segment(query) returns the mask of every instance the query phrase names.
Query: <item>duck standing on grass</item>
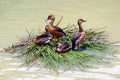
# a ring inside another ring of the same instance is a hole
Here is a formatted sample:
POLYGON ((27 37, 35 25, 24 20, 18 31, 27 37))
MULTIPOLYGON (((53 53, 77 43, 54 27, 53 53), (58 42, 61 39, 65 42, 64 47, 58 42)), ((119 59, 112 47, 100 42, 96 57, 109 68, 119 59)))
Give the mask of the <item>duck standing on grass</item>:
POLYGON ((51 20, 49 24, 45 26, 45 30, 50 33, 52 37, 57 39, 58 43, 60 40, 60 39, 64 37, 65 35, 66 37, 66 33, 60 28, 61 27, 55 26, 53 24, 55 20, 55 15, 51 14, 50 14, 47 19, 47 20, 51 20))
POLYGON ((63 53, 69 51, 70 49, 70 45, 66 42, 59 42, 55 44, 55 51, 59 53, 63 53))
POLYGON ((49 43, 50 42, 52 38, 48 32, 44 32, 43 34, 37 34, 34 39, 34 43, 36 44, 40 44, 39 45, 41 44, 44 45, 49 43))
POLYGON ((72 38, 72 50, 74 50, 77 44, 78 50, 82 50, 81 49, 79 46, 81 43, 85 41, 85 33, 81 25, 83 22, 86 22, 86 20, 84 20, 80 18, 81 19, 78 19, 77 23, 79 27, 79 31, 75 32, 75 33, 72 38))

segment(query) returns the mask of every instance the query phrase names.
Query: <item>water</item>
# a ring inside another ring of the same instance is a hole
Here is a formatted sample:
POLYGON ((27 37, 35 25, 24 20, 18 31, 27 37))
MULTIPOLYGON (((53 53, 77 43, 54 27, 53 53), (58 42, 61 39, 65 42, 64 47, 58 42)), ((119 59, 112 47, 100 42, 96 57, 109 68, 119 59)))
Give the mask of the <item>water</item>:
MULTIPOLYGON (((56 15, 56 19, 55 24, 59 20, 62 15, 65 17, 63 19, 59 26, 62 28, 67 26, 69 24, 76 24, 76 22, 78 18, 82 18, 87 20, 87 22, 83 24, 84 28, 84 29, 95 28, 108 27, 105 29, 109 35, 109 40, 112 41, 120 41, 120 35, 119 37, 120 31, 119 33, 120 27, 120 22, 119 24, 120 18, 120 8, 120 0, 102 0, 104 1, 98 0, 91 0, 93 1, 87 0, 49 0, 51 1, 45 0, 1 0, 0 3, 0 48, 8 47, 8 46, 17 41, 16 35, 19 36, 26 35, 25 27, 29 30, 34 29, 34 32, 37 33, 39 29, 44 32, 44 28, 45 24, 44 19, 46 19, 48 15, 52 13, 56 15)), ((83 72, 81 71, 70 71, 62 72, 62 70, 58 76, 54 72, 50 72, 43 69, 39 69, 38 67, 34 67, 27 71, 27 67, 25 66, 21 67, 19 66, 23 63, 21 60, 15 59, 12 58, 12 55, 5 53, 0 53, 0 80, 119 80, 120 78, 119 70, 120 64, 119 59, 120 61, 120 56, 118 55, 113 60, 110 64, 102 65, 101 65, 99 69, 87 69, 89 70, 83 72)), ((118 47, 118 51, 120 49, 119 45, 118 47)))
POLYGON ((112 58, 109 62, 111 63, 108 64, 100 65, 99 68, 85 69, 85 71, 75 71, 69 70, 65 71, 59 70, 59 74, 54 73, 56 72, 50 71, 44 68, 40 68, 40 66, 34 66, 29 69, 25 66, 21 64, 23 64, 22 60, 17 59, 13 58, 12 59, 13 55, 6 53, 0 53, 0 80, 119 80, 120 78, 120 61, 119 63, 120 59, 120 55, 116 54, 116 57, 112 58))
POLYGON ((62 15, 65 17, 63 19, 59 26, 61 27, 65 27, 69 25, 67 24, 76 24, 76 21, 79 19, 77 18, 82 18, 87 20, 87 22, 83 24, 84 28, 87 29, 92 28, 96 28, 107 27, 107 29, 105 29, 110 36, 109 35, 109 40, 112 41, 116 41, 120 40, 119 34, 118 36, 117 33, 120 33, 119 31, 120 29, 120 22, 119 24, 120 18, 120 8, 120 1, 118 0, 106 0, 102 1, 96 0, 91 1, 89 0, 53 0, 49 1, 45 0, 22 0, 18 1, 14 0, 1 0, 0 3, 0 43, 1 41, 0 46, 1 48, 9 46, 10 44, 15 42, 16 41, 17 41, 16 35, 21 36, 25 34, 26 33, 25 28, 25 27, 30 30, 33 29, 37 32, 38 32, 38 29, 44 30, 44 28, 45 24, 44 19, 46 19, 48 15, 52 13, 56 15, 56 21, 55 23, 59 20, 62 15))

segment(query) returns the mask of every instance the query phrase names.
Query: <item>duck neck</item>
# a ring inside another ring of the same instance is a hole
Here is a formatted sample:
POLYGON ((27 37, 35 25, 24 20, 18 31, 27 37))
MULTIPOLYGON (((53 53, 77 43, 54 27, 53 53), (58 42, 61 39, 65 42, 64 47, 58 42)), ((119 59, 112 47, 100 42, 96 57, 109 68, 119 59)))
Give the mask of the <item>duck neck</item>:
POLYGON ((79 28, 79 32, 80 32, 84 31, 81 25, 81 23, 78 23, 79 28))
POLYGON ((53 24, 55 20, 56 19, 54 19, 50 21, 50 23, 53 27, 53 24))

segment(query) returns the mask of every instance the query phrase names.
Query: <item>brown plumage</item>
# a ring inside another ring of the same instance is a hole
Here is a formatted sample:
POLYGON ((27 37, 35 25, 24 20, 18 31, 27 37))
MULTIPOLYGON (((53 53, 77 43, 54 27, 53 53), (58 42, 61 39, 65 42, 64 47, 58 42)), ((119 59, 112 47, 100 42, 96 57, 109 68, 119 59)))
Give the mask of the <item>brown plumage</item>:
POLYGON ((48 32, 46 32, 42 34, 37 34, 34 39, 34 43, 39 44, 39 45, 42 44, 42 45, 47 44, 51 41, 52 37, 50 36, 48 32))
POLYGON ((46 24, 45 30, 51 34, 53 38, 54 38, 58 39, 59 42, 59 39, 60 39, 65 36, 66 36, 65 32, 59 27, 58 26, 54 26, 53 24, 55 20, 55 16, 52 14, 48 16, 47 20, 51 20, 49 24, 47 26, 46 24))
POLYGON ((86 21, 82 19, 78 19, 77 23, 79 27, 79 31, 75 32, 72 38, 72 50, 74 50, 77 44, 78 47, 83 41, 84 43, 85 37, 85 33, 81 25, 83 22, 87 22, 86 21))
POLYGON ((70 45, 66 42, 60 42, 56 43, 55 47, 55 51, 59 53, 63 53, 69 51, 70 49, 70 45))

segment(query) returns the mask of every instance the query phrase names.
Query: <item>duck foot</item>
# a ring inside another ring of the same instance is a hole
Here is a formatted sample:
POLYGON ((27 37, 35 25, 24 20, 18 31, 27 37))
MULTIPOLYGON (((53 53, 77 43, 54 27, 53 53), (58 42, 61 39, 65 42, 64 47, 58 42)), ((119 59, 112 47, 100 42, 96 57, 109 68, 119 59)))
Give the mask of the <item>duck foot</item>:
POLYGON ((78 51, 82 51, 87 49, 86 48, 82 46, 79 46, 78 49, 78 51))

